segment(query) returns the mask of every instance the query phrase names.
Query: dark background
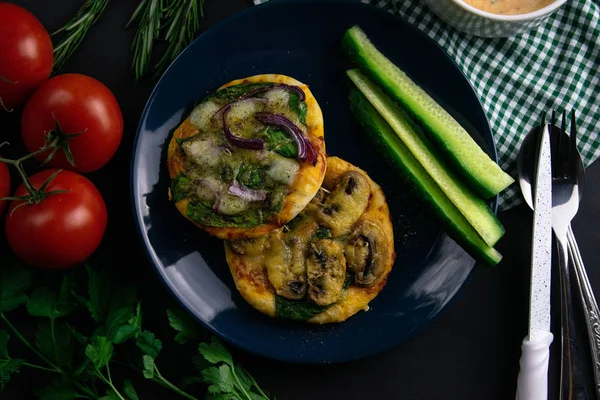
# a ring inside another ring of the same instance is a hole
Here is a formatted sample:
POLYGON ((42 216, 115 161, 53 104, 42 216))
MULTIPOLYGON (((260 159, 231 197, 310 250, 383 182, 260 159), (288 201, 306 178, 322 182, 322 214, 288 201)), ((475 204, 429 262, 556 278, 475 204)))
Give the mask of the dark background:
MULTIPOLYGON (((280 363, 232 349, 235 359, 252 373, 264 389, 280 400, 296 399, 367 398, 416 399, 514 399, 521 339, 527 334, 531 217, 531 211, 522 206, 499 215, 508 233, 496 247, 504 256, 502 263, 494 269, 477 269, 458 297, 436 321, 416 337, 384 353, 358 361, 329 366, 306 366, 280 363)), ((105 240, 90 261, 98 268, 105 268, 124 282, 137 284, 148 323, 164 339, 173 336, 166 326, 165 309, 175 304, 157 277, 145 256, 136 232, 130 207, 129 172, 133 141, 139 117, 157 79, 149 77, 136 83, 130 67, 131 57, 129 47, 135 30, 123 30, 138 2, 134 0, 112 1, 104 14, 88 34, 80 48, 59 73, 76 72, 89 75, 103 82, 113 91, 123 111, 125 126, 123 141, 114 159, 100 171, 87 175, 100 189, 108 206, 109 224, 105 240)), ((600 254, 594 250, 600 238, 597 228, 600 215, 600 164, 589 167, 587 189, 573 227, 594 288, 600 293, 600 254)), ((75 14, 82 1, 21 0, 16 2, 33 13, 50 32, 59 28, 75 14)), ((192 371, 189 349, 167 341, 159 360, 162 373, 177 383, 179 374, 192 371)), ((233 13, 251 5, 251 0, 206 0, 201 32, 233 13)), ((2 149, 5 156, 14 157, 25 152, 19 138, 19 111, 11 114, 0 114, 0 141, 8 140, 12 145, 2 149)), ((46 376, 24 369, 6 388, 3 399, 29 399, 31 388, 46 380, 46 376)), ((553 324, 554 339, 550 369, 551 398, 555 398, 559 370, 560 326, 553 324)), ((176 396, 140 379, 134 382, 142 399, 170 399, 176 396)), ((585 335, 582 342, 586 365, 590 365, 585 335)), ((554 321, 558 321, 558 297, 554 294, 554 321)), ((17 322, 28 323, 25 315, 16 314, 17 322)), ((164 49, 160 44, 154 55, 158 58, 164 49)), ((197 388, 195 395, 201 399, 203 388, 197 388)), ((586 329, 580 319, 581 330, 586 329)))

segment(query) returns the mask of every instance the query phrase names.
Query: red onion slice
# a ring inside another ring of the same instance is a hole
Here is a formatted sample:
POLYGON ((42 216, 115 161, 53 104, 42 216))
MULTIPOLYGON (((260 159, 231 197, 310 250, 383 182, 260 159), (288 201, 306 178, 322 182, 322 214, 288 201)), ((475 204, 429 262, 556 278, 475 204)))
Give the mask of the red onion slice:
POLYGON ((262 201, 266 199, 266 192, 263 190, 256 190, 248 188, 238 183, 237 180, 234 180, 229 187, 228 190, 229 193, 245 200, 252 201, 262 201))
POLYGON ((308 162, 314 165, 316 164, 316 153, 309 139, 304 134, 301 129, 283 115, 266 112, 259 112, 254 115, 262 123, 279 127, 283 129, 295 142, 298 148, 298 159, 303 162, 308 162))
POLYGON ((229 111, 231 107, 227 107, 222 113, 222 124, 225 135, 229 142, 233 145, 237 147, 245 149, 258 150, 262 150, 264 147, 264 141, 260 139, 248 139, 237 136, 231 131, 227 125, 226 118, 229 111))
POLYGON ((300 87, 291 85, 277 83, 272 85, 265 86, 252 89, 240 96, 237 101, 252 97, 258 94, 263 93, 272 89, 277 88, 281 88, 287 91, 292 92, 298 95, 300 101, 304 101, 306 97, 304 91, 300 87))

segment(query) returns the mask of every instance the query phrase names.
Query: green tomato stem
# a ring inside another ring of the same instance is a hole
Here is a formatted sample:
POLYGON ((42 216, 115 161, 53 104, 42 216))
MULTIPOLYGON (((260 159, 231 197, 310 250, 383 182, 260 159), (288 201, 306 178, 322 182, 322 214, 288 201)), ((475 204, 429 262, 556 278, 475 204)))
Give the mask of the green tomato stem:
POLYGON ((10 165, 15 167, 22 181, 30 195, 33 197, 34 203, 37 203, 42 200, 46 195, 40 191, 35 189, 32 185, 27 176, 22 166, 22 163, 42 153, 55 148, 58 144, 58 139, 55 139, 33 153, 30 153, 16 160, 8 159, 0 157, 0 162, 10 165))

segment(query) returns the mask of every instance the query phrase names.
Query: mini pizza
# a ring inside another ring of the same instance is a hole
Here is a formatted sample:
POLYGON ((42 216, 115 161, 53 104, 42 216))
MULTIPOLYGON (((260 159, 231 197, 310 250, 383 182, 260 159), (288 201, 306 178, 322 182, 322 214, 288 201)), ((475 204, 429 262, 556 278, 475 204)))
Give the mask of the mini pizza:
POLYGON ((228 82, 196 106, 186 120, 175 131, 168 147, 168 167, 171 180, 170 196, 180 213, 186 218, 209 233, 223 239, 241 239, 259 236, 281 227, 292 219, 310 202, 321 186, 326 168, 323 117, 318 103, 306 85, 285 75, 266 74, 228 82))
POLYGON ((383 191, 365 172, 343 160, 335 157, 329 157, 327 161, 327 172, 321 189, 305 209, 288 224, 266 235, 249 239, 225 242, 226 258, 237 288, 246 301, 259 311, 273 317, 323 324, 343 321, 361 310, 367 310, 369 302, 383 289, 395 259, 393 234, 388 207, 383 191))

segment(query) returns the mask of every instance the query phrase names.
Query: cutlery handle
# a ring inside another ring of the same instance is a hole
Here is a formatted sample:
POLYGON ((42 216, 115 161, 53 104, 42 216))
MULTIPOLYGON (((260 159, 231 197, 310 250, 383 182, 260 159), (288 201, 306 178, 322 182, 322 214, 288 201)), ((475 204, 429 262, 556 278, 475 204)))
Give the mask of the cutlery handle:
POLYGON ((588 334, 593 364, 593 369, 595 381, 594 387, 597 394, 597 398, 600 399, 600 312, 582 260, 576 240, 570 225, 569 224, 567 235, 569 252, 573 262, 576 279, 581 297, 584 311, 588 334))
POLYGON ((537 332, 532 341, 528 335, 523 341, 521 348, 522 352, 520 360, 520 369, 517 382, 516 400, 547 400, 548 382, 549 348, 553 338, 552 332, 537 332))
POLYGON ((560 282, 561 320, 561 367, 560 400, 582 400, 587 399, 586 389, 580 363, 575 323, 574 319, 572 295, 566 241, 566 234, 561 238, 557 236, 557 244, 560 282))

